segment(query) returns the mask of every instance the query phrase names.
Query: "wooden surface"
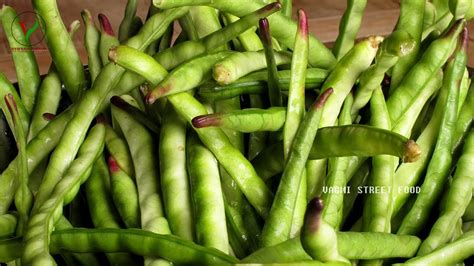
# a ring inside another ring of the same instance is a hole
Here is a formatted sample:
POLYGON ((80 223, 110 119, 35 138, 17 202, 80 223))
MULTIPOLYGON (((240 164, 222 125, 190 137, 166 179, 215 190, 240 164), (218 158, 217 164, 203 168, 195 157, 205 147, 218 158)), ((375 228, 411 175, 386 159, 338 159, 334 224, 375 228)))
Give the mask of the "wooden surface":
MULTIPOLYGON (((304 8, 308 14, 310 30, 316 36, 323 42, 328 43, 334 41, 337 35, 338 31, 339 20, 343 13, 346 5, 346 0, 293 0, 295 12, 298 8, 304 8)), ((89 9, 96 19, 98 13, 105 13, 110 19, 116 33, 124 11, 126 0, 104 0, 100 1, 94 0, 57 0, 61 14, 66 26, 76 19, 81 21, 80 12, 83 9, 89 9)), ((392 31, 396 22, 399 11, 399 0, 368 0, 360 32, 358 37, 363 37, 376 34, 386 35, 392 31)), ((11 58, 11 52, 0 26, 0 71, 6 74, 11 81, 16 80, 14 67, 11 58)), ((46 73, 51 61, 49 54, 45 49, 38 49, 35 53, 42 73, 46 73)), ((3 0, 3 3, 14 7, 18 12, 31 11, 31 0, 3 0)), ((76 35, 75 40, 76 46, 85 64, 86 54, 82 40, 83 36, 83 26, 76 35)), ((142 18, 145 17, 149 4, 149 0, 138 0, 139 6, 138 13, 142 18)), ((470 56, 469 65, 474 66, 474 56, 470 56)), ((473 23, 470 23, 470 29, 474 33, 473 23)), ((46 46, 43 41, 39 46, 45 48, 46 46)))

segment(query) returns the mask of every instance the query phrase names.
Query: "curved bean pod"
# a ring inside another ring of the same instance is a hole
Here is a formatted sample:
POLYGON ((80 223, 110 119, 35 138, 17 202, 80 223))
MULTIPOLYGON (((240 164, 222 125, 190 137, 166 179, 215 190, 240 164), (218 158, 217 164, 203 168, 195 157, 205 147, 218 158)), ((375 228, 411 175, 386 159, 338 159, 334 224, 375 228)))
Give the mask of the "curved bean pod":
POLYGON ((459 88, 466 62, 467 29, 464 29, 462 35, 460 46, 454 58, 448 62, 446 73, 446 83, 443 85, 448 87, 448 93, 444 113, 443 113, 437 141, 430 163, 427 170, 426 177, 421 187, 421 192, 417 195, 417 199, 409 212, 405 217, 400 227, 397 232, 399 234, 412 234, 418 232, 425 223, 430 211, 434 204, 434 200, 441 194, 443 185, 447 177, 452 161, 452 156, 451 152, 452 146, 452 135, 454 131, 454 124, 457 118, 459 88))
MULTIPOLYGON (((7 94, 11 94, 16 102, 19 113, 20 118, 24 132, 28 132, 30 116, 25 106, 24 106, 20 97, 10 81, 8 80, 4 74, 0 72, 0 96, 2 100, 0 100, 0 109, 5 113, 7 112, 8 108, 3 100, 7 94)), ((9 115, 5 115, 9 128, 13 129, 14 128, 12 119, 9 115)))
MULTIPOLYGON (((254 71, 260 70, 267 67, 264 51, 245 51, 247 52, 236 53, 227 57, 221 61, 215 64, 213 71, 213 76, 216 81, 220 84, 227 84, 231 83, 248 74, 254 71)), ((291 61, 291 55, 287 52, 275 52, 275 65, 289 64, 291 61)))
POLYGON ((354 46, 355 40, 361 24, 363 15, 367 2, 367 0, 348 0, 343 16, 341 18, 339 26, 339 33, 332 49, 336 59, 340 59, 354 46))
POLYGON ((472 189, 474 182, 474 133, 470 132, 465 144, 463 153, 457 164, 455 175, 445 199, 445 203, 444 208, 442 208, 440 216, 431 229, 429 236, 424 240, 418 252, 418 256, 422 256, 430 253, 447 242, 450 234, 446 232, 453 231, 458 220, 462 217, 472 198, 472 189))
POLYGON ((84 72, 84 69, 78 53, 70 36, 62 20, 58 8, 56 0, 33 0, 33 7, 44 22, 39 24, 42 27, 48 47, 55 65, 57 67, 58 73, 64 83, 69 96, 74 101, 78 101, 81 97, 87 85, 84 72))
POLYGON ((17 216, 13 214, 8 213, 6 214, 0 215, 0 239, 1 239, 14 236, 15 234, 16 229, 18 221, 18 217, 17 216))
POLYGON ((119 30, 118 41, 122 42, 126 41, 132 34, 134 29, 134 24, 136 20, 137 5, 137 1, 135 0, 128 0, 125 8, 124 15, 122 22, 120 23, 119 30))
POLYGON ((117 47, 120 43, 114 32, 110 22, 107 16, 106 15, 102 13, 98 15, 101 31, 100 35, 99 48, 99 55, 103 66, 104 66, 109 63, 108 54, 109 56, 109 50, 113 47, 117 47))
MULTIPOLYGON (((20 24, 20 20, 15 10, 9 6, 3 5, 0 11, 0 22, 8 42, 16 71, 16 77, 17 77, 20 94, 26 110, 29 114, 32 112, 35 104, 37 91, 38 91, 41 81, 38 67, 34 53, 32 49, 30 49, 30 40, 26 38, 20 24)), ((37 21, 40 25, 44 23, 43 19, 37 18, 37 21)))
POLYGON ((249 133, 259 131, 276 131, 280 130, 285 122, 286 111, 284 107, 273 107, 266 109, 260 109, 252 108, 234 111, 227 113, 217 113, 206 115, 198 116, 192 119, 192 124, 195 128, 212 127, 218 127, 231 129, 236 131, 249 133))
MULTIPOLYGON (((267 19, 265 17, 259 21, 259 26, 260 38, 263 44, 264 48, 265 55, 267 68, 267 80, 268 94, 271 106, 282 106, 282 101, 281 94, 278 82, 277 66, 275 60, 274 52, 272 43, 272 39, 270 30, 270 26, 267 19)), ((308 46, 306 40, 306 52, 308 46)))
POLYGON ((85 27, 84 43, 87 51, 88 59, 87 64, 89 72, 91 76, 91 82, 93 83, 96 78, 99 74, 102 67, 101 65, 101 61, 99 53, 100 33, 96 27, 92 16, 88 9, 81 11, 81 14, 85 27))
POLYGON ((54 223, 61 215, 63 206, 72 200, 79 189, 80 184, 84 182, 88 177, 87 173, 94 161, 102 151, 104 144, 105 129, 103 124, 97 124, 90 132, 88 137, 81 147, 78 157, 71 166, 63 178, 56 186, 50 195, 48 200, 41 205, 36 213, 31 216, 25 236, 25 245, 22 257, 22 261, 27 264, 36 265, 55 265, 56 263, 49 253, 49 238, 54 227, 54 223))
POLYGON ((329 88, 319 96, 305 116, 295 136, 276 194, 269 214, 262 231, 261 242, 261 246, 270 246, 287 240, 290 236, 291 225, 293 217, 293 211, 305 166, 307 160, 310 152, 311 145, 314 141, 317 132, 320 119, 326 102, 332 96, 333 90, 329 88))

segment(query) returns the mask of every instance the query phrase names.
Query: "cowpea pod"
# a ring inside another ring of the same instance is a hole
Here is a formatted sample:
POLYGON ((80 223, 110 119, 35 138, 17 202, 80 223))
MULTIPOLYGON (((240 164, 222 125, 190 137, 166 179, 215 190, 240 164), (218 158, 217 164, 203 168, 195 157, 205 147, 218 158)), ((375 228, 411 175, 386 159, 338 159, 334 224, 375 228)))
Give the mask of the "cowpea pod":
POLYGON ((346 9, 340 21, 339 26, 339 33, 337 38, 332 49, 336 59, 340 59, 354 46, 355 40, 361 24, 363 15, 367 2, 367 0, 348 0, 347 2, 346 9))
POLYGON ((211 152, 205 147, 200 142, 195 134, 191 134, 188 138, 186 145, 187 147, 187 167, 189 175, 195 222, 197 242, 204 246, 217 249, 227 254, 229 249, 223 196, 221 186, 219 168, 216 160, 211 152))
POLYGON ((469 204, 466 208, 465 213, 463 215, 462 219, 465 221, 474 221, 474 200, 471 199, 471 200, 469 204))
POLYGON ((99 53, 100 33, 95 24, 92 16, 89 10, 86 9, 81 12, 81 14, 85 27, 84 39, 84 43, 87 53, 88 57, 87 64, 89 72, 91 76, 91 82, 93 82, 98 75, 102 67, 99 53))
POLYGON ((0 108, 5 115, 9 128, 14 129, 13 122, 11 116, 7 115, 6 113, 8 109, 4 100, 6 95, 10 94, 13 95, 14 99, 17 104, 18 109, 20 118, 24 132, 28 132, 30 118, 30 114, 28 112, 16 90, 11 83, 4 74, 0 72, 0 108))
MULTIPOLYGON (((270 26, 267 19, 264 18, 259 21, 259 30, 261 42, 263 46, 265 54, 267 69, 267 86, 268 88, 267 93, 270 102, 270 106, 282 106, 282 102, 281 93, 278 82, 277 65, 276 66, 274 51, 272 41, 270 26)), ((307 43, 301 47, 306 47, 305 50, 307 50, 307 43)), ((306 62, 305 66, 308 64, 306 62)))
POLYGON ((91 131, 81 147, 77 158, 71 165, 65 175, 52 191, 52 194, 49 195, 49 199, 45 201, 31 217, 25 235, 25 244, 24 251, 22 255, 22 261, 27 264, 34 265, 56 265, 56 263, 49 253, 49 239, 55 223, 60 217, 62 213, 62 207, 72 200, 73 196, 78 192, 80 186, 88 177, 87 173, 94 161, 103 150, 104 144, 105 128, 103 124, 98 123, 91 131))
MULTIPOLYGON (((250 163, 242 154, 238 149, 234 148, 222 130, 210 128, 204 128, 200 129, 195 129, 201 140, 214 155, 220 163, 236 182, 249 201, 261 216, 265 217, 271 204, 272 194, 261 179, 257 175, 254 169, 250 163)), ((192 96, 187 93, 178 93, 173 95, 168 96, 168 99, 182 118, 184 118, 189 124, 193 118, 200 115, 207 114, 207 109, 198 101, 192 96)), ((141 73, 153 84, 158 84, 161 80, 157 76, 167 75, 167 71, 162 66, 155 62, 155 64, 145 67, 140 62, 143 60, 151 61, 144 58, 149 56, 143 53, 138 53, 140 60, 135 60, 124 64, 133 72, 136 68, 137 73, 141 73), (137 64, 132 65, 133 61, 137 64)), ((198 84, 187 83, 188 89, 194 88, 198 84)), ((117 64, 122 61, 117 57, 117 64)))
POLYGON ((110 126, 106 125, 105 145, 108 151, 114 158, 121 169, 128 175, 134 177, 134 171, 133 164, 128 146, 128 145, 124 139, 118 135, 116 131, 110 126))
POLYGON ((120 43, 114 32, 111 24, 108 18, 105 14, 99 14, 99 17, 98 15, 101 31, 99 45, 99 55, 103 66, 105 66, 109 61, 108 57, 109 51, 112 47, 118 46, 120 43))
MULTIPOLYGON (((273 29, 273 36, 283 45, 292 49, 294 48, 294 37, 297 30, 297 25, 291 18, 287 17, 282 13, 278 13, 273 16, 269 17, 269 22, 273 29)), ((236 2, 231 2, 223 0, 215 0, 213 1, 206 1, 200 4, 208 5, 222 11, 236 16, 241 17, 263 6, 265 2, 264 0, 255 1, 251 0, 236 2)), ((326 47, 316 38, 310 35, 309 38, 309 63, 314 67, 319 67, 327 69, 331 68, 334 64, 336 60, 330 50, 326 47)), ((156 0, 152 3, 159 8, 166 8, 191 5, 199 5, 199 1, 188 1, 160 0, 156 0)))
POLYGON ((291 227, 293 218, 293 214, 301 181, 309 154, 311 146, 314 142, 314 139, 318 130, 324 107, 327 100, 331 98, 333 91, 332 89, 328 89, 320 95, 312 105, 304 117, 296 134, 286 162, 280 182, 271 208, 262 231, 261 242, 261 246, 270 246, 284 241, 290 238, 291 227))
POLYGON ((462 30, 466 22, 458 21, 445 36, 432 42, 420 59, 410 70, 394 91, 387 101, 387 108, 388 108, 392 123, 398 120, 408 107, 410 103, 416 99, 416 95, 422 90, 438 71, 455 49, 459 34, 462 30))
POLYGON ((16 72, 16 76, 18 81, 19 91, 27 113, 32 113, 35 103, 36 97, 41 81, 38 67, 33 50, 30 48, 31 42, 37 40, 30 40, 31 32, 32 29, 36 29, 45 22, 43 18, 39 16, 36 18, 36 22, 33 26, 33 28, 27 32, 23 32, 20 22, 19 16, 15 10, 11 7, 4 4, 0 11, 0 23, 7 38, 8 44, 10 48, 13 61, 16 72))
POLYGON ((166 76, 162 82, 161 82, 146 95, 146 100, 148 104, 154 103, 158 98, 178 93, 191 89, 188 84, 200 85, 203 82, 211 79, 211 70, 215 63, 231 55, 232 51, 222 51, 194 58, 186 63, 176 68, 166 76), (186 79, 182 79, 182 77, 187 77, 186 79))
POLYGON ((415 42, 408 32, 401 30, 394 32, 382 42, 375 58, 375 63, 362 73, 359 82, 359 88, 355 90, 354 103, 351 111, 353 119, 354 119, 360 109, 368 103, 373 92, 382 82, 386 72, 399 61, 399 59, 404 57, 411 53, 415 46, 415 42))
POLYGON ((270 107, 272 108, 264 109, 251 108, 225 113, 217 113, 206 115, 196 117, 192 119, 192 125, 197 128, 210 127, 215 127, 226 128, 242 132, 249 133, 259 131, 276 131, 280 130, 285 122, 286 108, 282 107, 270 107))
MULTIPOLYGON (((267 64, 264 51, 246 51, 231 55, 221 61, 216 63, 213 69, 213 78, 220 84, 229 84, 250 73, 254 71, 260 70, 266 68, 267 64)), ((274 53, 276 65, 289 64, 292 58, 290 53, 281 51, 282 52, 276 52, 274 53)))
POLYGON ((421 46, 425 8, 427 6, 431 3, 426 4, 427 1, 419 0, 402 0, 400 3, 400 14, 396 25, 395 30, 402 30, 407 32, 412 37, 415 42, 411 53, 399 60, 400 61, 393 67, 391 79, 390 90, 391 94, 398 86, 412 66, 416 61, 421 46))
MULTIPOLYGON (((421 242, 419 238, 415 236, 400 236, 388 233, 368 232, 336 232, 338 247, 338 252, 344 257, 348 259, 371 259, 394 258, 410 258, 415 254, 421 242)), ((296 237, 274 246, 262 248, 240 261, 244 263, 291 263, 301 261, 307 261, 312 259, 305 251, 302 246, 300 237, 296 237)))
POLYGON ((125 41, 134 33, 135 24, 137 20, 136 14, 137 10, 137 1, 135 0, 128 0, 125 8, 124 15, 119 27, 119 33, 118 38, 120 42, 124 42, 125 41))
POLYGON ((18 219, 17 215, 15 215, 11 213, 7 213, 7 214, 0 215, 0 239, 1 239, 14 236, 17 225, 18 219))
POLYGON ((448 93, 444 112, 442 116, 439 134, 433 154, 427 170, 426 177, 422 184, 421 189, 413 206, 406 216, 397 232, 399 234, 412 234, 418 232, 425 223, 434 204, 434 200, 441 194, 443 185, 449 173, 452 161, 452 156, 451 152, 452 146, 452 139, 454 131, 454 125, 457 118, 459 91, 460 81, 462 77, 466 63, 467 28, 464 28, 459 46, 455 53, 455 57, 449 61, 447 66, 444 86, 448 87, 448 93))
POLYGON ((36 0, 32 3, 35 10, 42 19, 43 23, 39 23, 45 35, 46 42, 59 75, 64 83, 69 96, 74 101, 78 101, 81 97, 87 85, 83 66, 78 53, 70 36, 61 18, 56 0, 52 0, 42 1, 36 0))
POLYGON ((474 133, 471 131, 468 136, 464 146, 464 150, 462 155, 457 163, 456 171, 452 182, 445 200, 445 204, 441 211, 440 217, 437 220, 431 229, 430 233, 421 245, 417 255, 422 256, 427 254, 440 247, 447 242, 450 234, 454 229, 456 223, 462 216, 469 204, 472 198, 472 189, 474 182, 474 153, 474 133))
POLYGON ((471 82, 471 84, 467 94, 463 105, 462 106, 457 119, 453 139, 453 154, 462 146, 463 140, 469 131, 469 129, 472 124, 474 117, 474 82, 471 82))
POLYGON ((320 123, 320 127, 333 126, 336 121, 338 114, 347 95, 350 91, 356 80, 362 72, 368 68, 375 56, 378 48, 383 39, 382 37, 376 37, 372 36, 358 43, 342 58, 338 62, 322 86, 322 92, 331 88, 334 90, 334 96, 328 99, 328 101, 325 105, 320 123))

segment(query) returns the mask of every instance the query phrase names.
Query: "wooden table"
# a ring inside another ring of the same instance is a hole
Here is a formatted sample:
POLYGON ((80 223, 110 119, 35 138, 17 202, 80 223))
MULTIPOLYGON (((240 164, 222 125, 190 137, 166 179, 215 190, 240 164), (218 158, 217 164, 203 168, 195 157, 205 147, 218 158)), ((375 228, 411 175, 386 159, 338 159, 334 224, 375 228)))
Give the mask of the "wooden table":
MULTIPOLYGON (((295 13, 298 8, 305 8, 309 17, 310 31, 322 41, 328 43, 334 41, 337 36, 339 21, 344 11, 346 4, 346 0, 293 0, 295 13)), ((390 33, 393 29, 397 19, 399 11, 399 0, 368 0, 368 2, 360 31, 358 37, 365 37, 370 35, 379 34, 384 35, 390 33)), ((126 0, 101 1, 93 0, 58 0, 58 3, 62 17, 67 26, 74 20, 81 20, 80 13, 81 9, 89 9, 96 19, 98 13, 104 13, 109 17, 116 32, 117 32, 124 10, 126 0)), ((15 81, 16 77, 14 68, 11 57, 11 52, 2 30, 0 27, 0 71, 6 74, 10 80, 15 81)), ((45 50, 35 51, 40 68, 41 73, 46 73, 51 62, 49 53, 45 50)), ((3 3, 14 7, 18 12, 31 11, 31 0, 3 0, 3 3)), ((86 54, 82 39, 83 37, 83 26, 75 36, 75 43, 83 61, 86 62, 86 54)), ((138 0, 139 5, 138 16, 145 17, 149 4, 149 0, 138 0)), ((471 56, 469 62, 470 66, 474 66, 474 56, 471 56)), ((474 34, 474 23, 470 23, 470 28, 474 34)), ((44 41, 42 44, 45 47, 44 41)))

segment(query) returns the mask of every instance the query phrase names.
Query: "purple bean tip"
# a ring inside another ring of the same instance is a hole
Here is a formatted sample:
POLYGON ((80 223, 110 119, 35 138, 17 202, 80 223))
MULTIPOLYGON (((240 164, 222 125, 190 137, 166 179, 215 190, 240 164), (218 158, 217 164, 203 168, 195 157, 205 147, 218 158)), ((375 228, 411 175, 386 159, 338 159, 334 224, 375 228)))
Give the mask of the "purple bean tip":
POLYGON ((333 91, 334 91, 333 88, 328 88, 328 89, 321 93, 315 103, 314 106, 315 109, 319 109, 323 107, 330 95, 332 95, 333 91))
POLYGON ((324 206, 322 199, 318 197, 311 199, 311 201, 307 204, 307 207, 304 219, 304 224, 307 230, 308 230, 312 233, 313 233, 318 231, 321 220, 321 216, 324 206))
POLYGON ((43 113, 43 116, 42 114, 43 119, 47 121, 51 121, 55 119, 56 117, 56 115, 51 113, 43 113))
POLYGON ((102 31, 111 36, 115 36, 113 29, 110 22, 108 18, 105 14, 101 13, 98 16, 99 22, 101 26, 102 31))
POLYGON ((220 122, 220 119, 214 115, 199 115, 201 116, 197 116, 192 119, 192 125, 196 128, 200 128, 212 126, 218 126, 220 122))
POLYGON ((299 25, 298 23, 299 31, 300 33, 303 38, 306 38, 308 34, 308 23, 306 13, 303 9, 299 9, 298 12, 298 19, 299 25))
POLYGON ((119 172, 120 170, 120 168, 117 162, 113 157, 114 156, 109 156, 108 161, 109 170, 113 173, 119 172))

